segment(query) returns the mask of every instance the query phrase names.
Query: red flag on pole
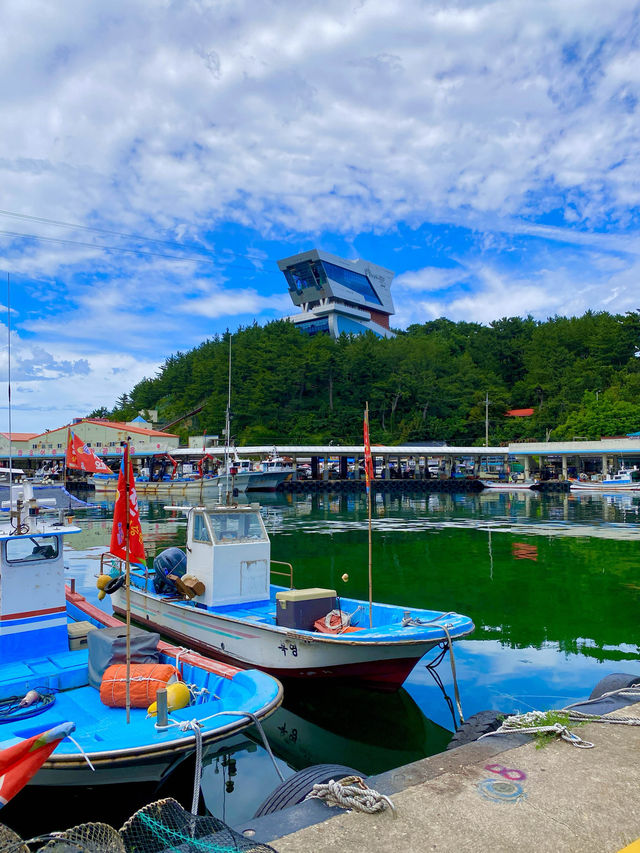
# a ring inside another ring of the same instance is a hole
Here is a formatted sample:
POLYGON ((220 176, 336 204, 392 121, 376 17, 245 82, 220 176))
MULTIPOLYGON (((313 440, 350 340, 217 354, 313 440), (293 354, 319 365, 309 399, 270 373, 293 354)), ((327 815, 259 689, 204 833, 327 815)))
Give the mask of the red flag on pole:
POLYGON ((6 804, 16 793, 22 789, 35 774, 61 741, 75 729, 74 723, 66 722, 42 733, 33 736, 12 746, 0 751, 0 807, 6 804))
POLYGON ((364 416, 364 461, 365 473, 366 491, 369 493, 370 483, 374 478, 374 468, 371 453, 369 430, 369 424, 368 405, 366 406, 364 416))
POLYGON ((110 548, 110 552, 123 560, 127 560, 127 523, 129 540, 128 557, 131 562, 145 563, 145 554, 132 465, 127 447, 121 464, 118 481, 110 548), (126 465, 128 469, 128 497, 127 494, 127 479, 125 475, 126 465))
POLYGON ((91 473, 112 473, 111 469, 83 442, 81 438, 69 430, 66 453, 66 464, 67 468, 79 469, 91 473))

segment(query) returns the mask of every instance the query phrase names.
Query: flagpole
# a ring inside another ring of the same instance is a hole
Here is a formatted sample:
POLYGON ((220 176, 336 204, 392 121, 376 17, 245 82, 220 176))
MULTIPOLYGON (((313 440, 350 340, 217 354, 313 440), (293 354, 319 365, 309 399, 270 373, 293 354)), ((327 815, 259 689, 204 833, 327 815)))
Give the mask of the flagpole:
POLYGON ((67 437, 65 453, 63 475, 63 487, 66 491, 67 487, 67 481, 68 471, 67 460, 69 452, 70 438, 70 427, 68 427, 67 432, 67 437))
MULTIPOLYGON (((368 524, 368 571, 369 593, 369 620, 370 628, 372 628, 372 607, 373 603, 372 582, 372 515, 371 492, 371 486, 370 477, 367 469, 366 477, 367 483, 368 524)), ((367 427, 367 438, 369 443, 368 435, 369 429, 369 409, 367 400, 365 410, 365 419, 367 427)), ((367 463, 365 459, 365 468, 367 467, 367 463)))
POLYGON ((131 645, 130 641, 131 623, 130 578, 130 492, 131 486, 129 476, 130 463, 129 462, 129 439, 127 439, 124 454, 125 482, 126 514, 125 537, 125 577, 126 599, 126 723, 130 724, 130 682, 131 660, 131 645))

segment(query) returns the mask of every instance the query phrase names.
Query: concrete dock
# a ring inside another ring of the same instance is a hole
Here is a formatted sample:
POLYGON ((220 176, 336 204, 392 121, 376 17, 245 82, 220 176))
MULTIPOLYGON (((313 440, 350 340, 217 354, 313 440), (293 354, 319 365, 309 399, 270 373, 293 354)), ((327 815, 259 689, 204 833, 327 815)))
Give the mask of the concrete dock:
MULTIPOLYGON (((583 739, 594 742, 594 749, 579 749, 558 739, 539 749, 530 737, 522 735, 493 736, 380 775, 368 783, 391 798, 397 811, 395 819, 389 810, 374 815, 333 810, 319 802, 313 804, 327 819, 268 842, 280 853, 362 853, 408 853, 412 851, 477 851, 539 853, 615 853, 640 838, 640 727, 592 723, 573 728, 583 739)), ((640 703, 614 712, 611 716, 640 717, 640 703)), ((285 811, 269 816, 272 821, 282 820, 285 811)), ((310 804, 306 803, 288 810, 292 814, 310 804)), ((254 840, 268 841, 261 831, 254 840)))

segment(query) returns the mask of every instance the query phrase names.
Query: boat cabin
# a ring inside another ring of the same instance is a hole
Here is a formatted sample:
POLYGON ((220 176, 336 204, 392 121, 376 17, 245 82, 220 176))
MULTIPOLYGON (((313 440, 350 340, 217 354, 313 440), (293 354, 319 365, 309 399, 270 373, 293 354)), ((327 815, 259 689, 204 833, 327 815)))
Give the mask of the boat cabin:
POLYGON ((603 481, 607 483, 640 483, 640 470, 635 466, 631 469, 621 468, 612 476, 603 481))
POLYGON ((271 456, 260 463, 259 470, 263 473, 279 473, 284 470, 293 470, 293 463, 280 456, 271 456))
POLYGON ((187 536, 187 573, 205 585, 204 593, 198 597, 198 602, 208 607, 269 600, 270 593, 270 542, 258 507, 251 506, 238 506, 190 507, 188 513, 187 536))
POLYGON ((80 532, 79 528, 66 525, 60 509, 52 519, 42 515, 42 505, 50 502, 34 499, 30 483, 13 488, 12 501, 3 501, 4 517, 0 518, 0 661, 7 663, 41 655, 44 648, 51 654, 69 651, 66 611, 63 553, 63 535, 80 532))

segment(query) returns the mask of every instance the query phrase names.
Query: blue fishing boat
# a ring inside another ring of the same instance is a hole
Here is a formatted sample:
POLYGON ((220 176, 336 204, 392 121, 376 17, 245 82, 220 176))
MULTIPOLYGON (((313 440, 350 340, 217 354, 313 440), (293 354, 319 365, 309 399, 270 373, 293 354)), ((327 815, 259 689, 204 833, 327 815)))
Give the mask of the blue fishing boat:
MULTIPOLYGON (((270 542, 258 505, 234 505, 166 507, 187 514, 187 552, 171 547, 155 558, 153 571, 139 565, 131 574, 130 595, 131 618, 219 660, 245 667, 257 667, 279 677, 330 678, 356 679, 386 689, 398 689, 420 658, 436 645, 463 637, 475 630, 472 620, 462 614, 365 601, 338 595, 334 589, 315 588, 293 589, 293 568, 284 563, 290 587, 270 584, 271 565, 270 542)), ((121 586, 112 593, 113 610, 123 616, 126 610, 125 589, 121 586)), ((274 567, 282 575, 283 566, 274 567)))
POLYGON ((74 785, 160 779, 195 748, 235 733, 274 711, 281 704, 282 686, 275 679, 259 671, 229 667, 159 641, 159 637, 140 630, 130 635, 129 673, 123 673, 124 626, 64 586, 63 537, 81 532, 58 509, 48 513, 22 484, 20 497, 13 500, 0 522, 0 751, 41 732, 69 722, 76 728, 61 740, 35 777, 36 784, 74 785), (180 696, 170 705, 168 721, 149 715, 144 696, 151 697, 159 685, 180 696), (123 688, 128 701, 122 702, 123 688))

